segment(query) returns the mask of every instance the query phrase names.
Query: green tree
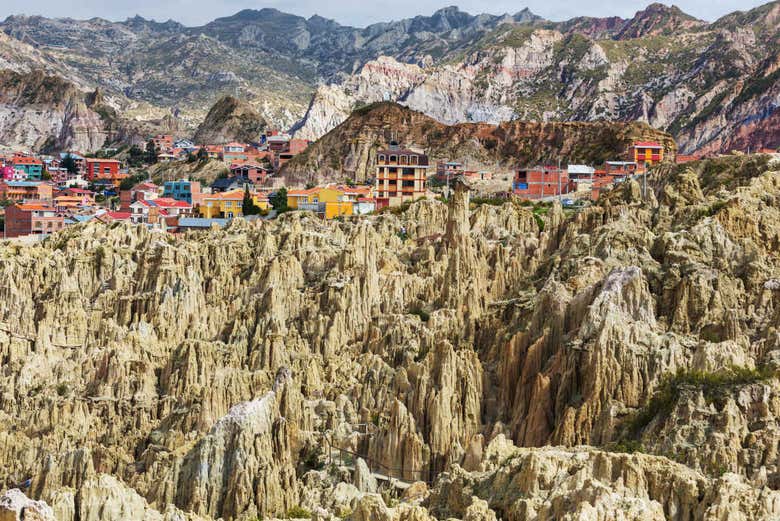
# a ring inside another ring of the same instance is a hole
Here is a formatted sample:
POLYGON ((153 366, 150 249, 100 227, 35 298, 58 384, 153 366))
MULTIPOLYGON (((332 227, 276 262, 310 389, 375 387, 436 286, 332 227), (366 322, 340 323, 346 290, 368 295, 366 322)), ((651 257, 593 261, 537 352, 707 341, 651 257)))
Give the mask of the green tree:
POLYGON ((73 174, 78 174, 78 168, 75 160, 73 156, 68 152, 64 157, 61 162, 61 167, 66 169, 68 173, 73 174))
POLYGON ((153 164, 157 162, 157 149, 155 145, 153 140, 150 139, 147 143, 146 148, 146 160, 148 164, 153 164))
POLYGON ((208 161, 208 154, 205 148, 206 147, 202 147, 198 150, 197 154, 197 158, 200 162, 204 162, 208 161))
POLYGON ((42 171, 41 178, 42 180, 47 181, 48 181, 52 180, 52 176, 48 170, 49 169, 45 169, 42 171))
POLYGON ((251 194, 248 186, 245 186, 245 191, 243 199, 242 207, 242 211, 244 215, 256 215, 261 213, 261 208, 255 204, 251 194))
POLYGON ((128 164, 132 167, 140 167, 143 163, 146 155, 144 151, 138 145, 133 145, 128 151, 128 164))
POLYGON ((271 206, 276 210, 277 214, 285 212, 289 210, 289 208, 287 205, 287 190, 283 187, 276 191, 269 199, 271 206))

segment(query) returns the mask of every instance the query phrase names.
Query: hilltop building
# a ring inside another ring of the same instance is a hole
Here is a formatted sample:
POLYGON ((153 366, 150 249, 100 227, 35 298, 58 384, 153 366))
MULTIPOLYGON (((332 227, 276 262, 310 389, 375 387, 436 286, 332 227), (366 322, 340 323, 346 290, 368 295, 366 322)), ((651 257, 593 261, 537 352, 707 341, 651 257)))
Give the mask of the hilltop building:
POLYGON ((429 165, 428 155, 414 150, 402 148, 395 143, 391 143, 387 149, 379 150, 377 156, 375 191, 379 206, 398 206, 406 202, 426 196, 426 182, 429 165))

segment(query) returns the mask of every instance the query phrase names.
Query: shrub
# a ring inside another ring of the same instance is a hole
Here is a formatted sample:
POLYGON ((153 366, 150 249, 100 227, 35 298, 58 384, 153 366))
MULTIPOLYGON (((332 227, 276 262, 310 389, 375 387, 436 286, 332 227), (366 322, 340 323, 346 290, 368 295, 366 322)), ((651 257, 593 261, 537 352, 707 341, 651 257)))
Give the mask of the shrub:
POLYGON ((311 512, 299 506, 294 506, 288 510, 287 515, 288 518, 299 519, 311 519, 311 512))

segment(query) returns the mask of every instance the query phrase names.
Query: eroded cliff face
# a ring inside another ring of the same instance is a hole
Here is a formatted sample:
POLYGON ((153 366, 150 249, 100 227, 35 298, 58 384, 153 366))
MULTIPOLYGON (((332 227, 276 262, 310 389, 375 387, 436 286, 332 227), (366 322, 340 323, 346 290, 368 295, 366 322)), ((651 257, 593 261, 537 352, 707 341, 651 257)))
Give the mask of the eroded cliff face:
POLYGON ((39 71, 20 73, 6 71, 0 85, 0 142, 6 146, 20 148, 26 150, 80 150, 86 152, 91 152, 99 149, 104 145, 109 134, 100 115, 87 106, 84 92, 80 91, 71 83, 58 77, 48 76, 39 71))
MULTIPOLYGON (((733 157, 665 169, 648 179, 648 191, 629 181, 577 215, 551 207, 472 205, 465 185, 459 184, 447 206, 435 200, 416 203, 404 213, 326 222, 302 212, 251 225, 239 220, 226 229, 175 237, 125 225, 86 225, 65 230, 37 246, 2 245, 0 287, 0 488, 22 487, 28 498, 45 501, 59 519, 249 519, 292 516, 299 504, 318 519, 389 520, 398 521, 586 518, 605 519, 770 519, 779 515, 777 407, 780 178, 766 157, 733 157), (394 501, 384 478, 369 471, 415 483, 394 501)), ((28 500, 8 491, 15 505, 28 500)))

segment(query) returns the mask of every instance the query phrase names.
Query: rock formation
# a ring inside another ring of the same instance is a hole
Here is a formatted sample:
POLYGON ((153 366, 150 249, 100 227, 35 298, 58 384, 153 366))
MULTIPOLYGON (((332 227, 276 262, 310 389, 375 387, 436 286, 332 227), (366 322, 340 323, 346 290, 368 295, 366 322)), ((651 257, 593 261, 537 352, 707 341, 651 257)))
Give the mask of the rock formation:
POLYGON ((69 228, 35 245, 0 244, 0 489, 8 491, 0 506, 19 519, 25 504, 64 520, 253 520, 259 517, 407 521, 590 518, 600 519, 765 520, 780 517, 778 434, 780 175, 768 156, 731 156, 678 166, 666 165, 650 176, 646 193, 634 180, 621 184, 591 206, 574 213, 558 205, 482 204, 459 182, 449 202, 420 201, 406 210, 329 222, 299 211, 251 224, 238 219, 226 228, 174 236, 127 225, 87 224, 69 228))
POLYGON ((236 142, 258 142, 260 135, 266 126, 266 122, 252 106, 231 96, 225 96, 214 104, 195 133, 194 139, 197 143, 206 144, 236 142))

